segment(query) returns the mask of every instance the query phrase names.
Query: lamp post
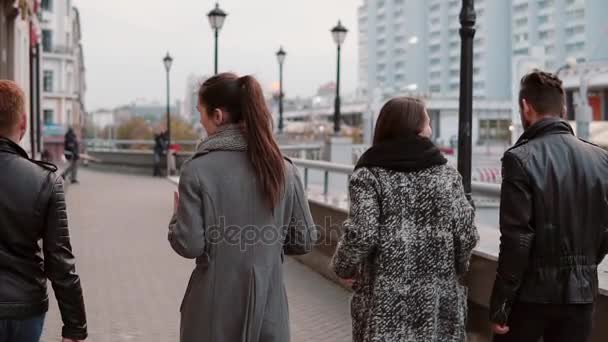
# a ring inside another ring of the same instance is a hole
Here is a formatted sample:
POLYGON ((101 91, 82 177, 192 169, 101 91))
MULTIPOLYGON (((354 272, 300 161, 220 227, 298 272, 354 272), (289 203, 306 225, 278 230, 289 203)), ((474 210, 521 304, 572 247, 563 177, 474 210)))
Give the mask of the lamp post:
POLYGON ((471 187, 472 149, 472 118, 473 86, 473 41, 475 34, 475 27, 476 15, 474 7, 474 0, 462 0, 462 7, 459 18, 461 25, 460 31, 461 41, 460 91, 459 104, 459 128, 458 151, 458 169, 463 179, 463 184, 466 197, 472 204, 471 187))
POLYGON ((218 45, 219 31, 222 29, 227 13, 220 9, 217 2, 215 8, 208 13, 208 17, 209 21, 211 27, 214 32, 215 40, 215 57, 214 72, 216 76, 218 73, 218 45))
POLYGON ((279 135, 283 132, 284 125, 283 120, 283 96, 284 98, 283 89, 283 66, 287 53, 284 51, 282 45, 276 53, 277 58, 279 65, 279 79, 280 77, 279 86, 279 120, 278 125, 279 135))
POLYGON ((167 83, 166 88, 167 96, 166 111, 167 139, 167 143, 170 147, 171 139, 170 114, 170 70, 172 65, 173 59, 167 51, 167 55, 164 57, 163 61, 166 71, 166 81, 167 83))
POLYGON ((559 77, 559 74, 563 71, 574 67, 577 65, 577 61, 574 57, 570 57, 566 59, 566 64, 565 64, 561 66, 556 70, 555 75, 557 77, 559 77))
POLYGON ((340 74, 341 52, 341 47, 345 40, 348 30, 339 21, 337 25, 331 31, 333 39, 337 46, 337 74, 336 91, 336 95, 334 109, 334 133, 337 134, 340 132, 340 108, 341 104, 340 95, 340 74))

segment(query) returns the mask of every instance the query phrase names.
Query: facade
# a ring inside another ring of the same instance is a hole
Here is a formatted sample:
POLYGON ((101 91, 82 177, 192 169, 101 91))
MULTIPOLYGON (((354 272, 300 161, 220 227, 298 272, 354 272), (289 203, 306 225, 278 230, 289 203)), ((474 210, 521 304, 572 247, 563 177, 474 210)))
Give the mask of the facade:
MULTIPOLYGON (((511 59, 509 53, 510 19, 505 13, 509 13, 509 1, 477 0, 475 6, 477 15, 474 48, 473 92, 475 97, 483 99, 506 100, 510 99, 510 86, 504 81, 510 79, 510 71, 509 67, 511 59)), ((429 81, 428 92, 451 98, 458 97, 460 81, 461 44, 459 15, 463 2, 459 0, 434 0, 426 2, 428 9, 428 38, 427 42, 429 63, 427 76, 429 81)))
POLYGON ((72 127, 80 137, 84 122, 86 85, 85 78, 85 70, 81 33, 80 16, 78 10, 72 5, 70 0, 41 0, 42 73, 42 86, 43 92, 42 119, 44 123, 44 135, 45 147, 55 160, 63 154, 63 137, 68 127, 72 127))
POLYGON ((359 48, 359 94, 370 97, 374 89, 379 89, 384 94, 407 90, 426 89, 428 81, 425 73, 427 66, 427 50, 419 48, 426 40, 427 7, 425 0, 365 0, 358 10, 359 48))
MULTIPOLYGON (((608 44, 604 44, 608 33, 605 15, 608 11, 608 0, 509 0, 505 1, 475 0, 477 18, 475 28, 473 90, 475 102, 473 127, 479 144, 512 140, 510 130, 518 135, 517 125, 513 126, 518 120, 517 105, 513 100, 519 78, 532 65, 554 72, 571 59, 581 64, 608 59, 608 44)), ((370 105, 396 95, 412 95, 426 98, 434 104, 430 113, 435 129, 441 131, 442 122, 458 123, 452 107, 440 107, 459 97, 461 52, 461 44, 459 15, 462 7, 462 0, 364 0, 358 10, 359 32, 359 93, 370 105)), ((594 118, 607 117, 604 113, 596 113, 599 108, 607 108, 606 91, 592 82, 589 101, 594 110, 594 118)), ((574 117, 576 89, 568 89, 569 116, 574 117)), ((580 84, 573 84, 568 88, 578 88, 580 84)))
POLYGON ((574 60, 578 63, 608 58, 608 47, 604 42, 608 34, 608 25, 605 19, 605 15, 608 11, 608 2, 600 0, 553 0, 533 1, 513 0, 511 8, 512 26, 512 55, 529 55, 532 47, 541 46, 546 54, 545 68, 554 71, 565 65, 567 61, 574 60))
POLYGON ((187 121, 194 122, 199 122, 199 114, 197 108, 198 98, 198 94, 200 87, 205 81, 209 77, 190 74, 187 79, 184 99, 182 103, 181 114, 183 119, 187 121))
POLYGON ((39 107, 40 102, 39 87, 39 75, 38 68, 39 64, 38 45, 38 23, 37 13, 38 9, 37 2, 33 0, 0 0, 0 79, 14 80, 23 90, 26 95, 26 108, 28 119, 28 131, 21 145, 31 156, 37 156, 40 151, 39 107))

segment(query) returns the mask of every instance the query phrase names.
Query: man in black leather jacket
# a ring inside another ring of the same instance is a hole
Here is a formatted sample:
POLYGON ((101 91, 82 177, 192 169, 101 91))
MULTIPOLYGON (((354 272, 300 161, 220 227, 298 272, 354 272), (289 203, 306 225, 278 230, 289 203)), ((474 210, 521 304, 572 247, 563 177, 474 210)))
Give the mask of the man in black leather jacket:
POLYGON ((500 215, 501 241, 497 275, 490 303, 490 318, 496 341, 537 342, 542 336, 546 342, 585 342, 590 338, 594 306, 598 291, 598 264, 602 262, 608 250, 608 151, 575 137, 569 124, 561 119, 565 113, 564 94, 561 80, 551 74, 535 71, 522 78, 519 99, 523 125, 526 130, 515 146, 506 152, 503 159, 503 178, 500 215))
POLYGON ((75 261, 71 249, 62 178, 55 174, 56 166, 30 160, 25 152, 17 143, 22 139, 26 129, 26 119, 23 93, 14 82, 0 80, 0 341, 17 342, 38 342, 48 307, 47 278, 51 281, 64 324, 62 333, 64 342, 82 341, 88 337, 83 296, 79 278, 75 271, 75 261))

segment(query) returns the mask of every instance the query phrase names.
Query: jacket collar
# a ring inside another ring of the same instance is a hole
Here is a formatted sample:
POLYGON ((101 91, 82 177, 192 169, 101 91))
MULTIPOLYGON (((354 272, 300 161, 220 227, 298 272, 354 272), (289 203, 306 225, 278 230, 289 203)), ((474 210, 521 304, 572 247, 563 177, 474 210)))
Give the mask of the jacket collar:
POLYGON ((564 120, 560 118, 554 117, 548 117, 540 120, 526 130, 518 140, 517 144, 537 138, 545 135, 558 134, 567 134, 574 135, 573 130, 569 123, 564 120))
POLYGON ((25 150, 20 146, 11 140, 2 136, 0 136, 0 152, 4 152, 9 153, 16 154, 24 158, 29 159, 29 157, 25 150))

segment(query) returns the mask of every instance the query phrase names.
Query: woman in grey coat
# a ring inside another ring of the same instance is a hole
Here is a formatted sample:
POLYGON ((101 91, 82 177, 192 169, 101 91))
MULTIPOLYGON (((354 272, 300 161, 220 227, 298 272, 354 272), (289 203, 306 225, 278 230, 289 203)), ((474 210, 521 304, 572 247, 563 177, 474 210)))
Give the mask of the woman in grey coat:
POLYGON ((430 121, 423 103, 415 98, 397 98, 388 102, 382 109, 377 122, 373 145, 359 160, 349 186, 351 205, 349 217, 344 226, 344 233, 332 261, 332 266, 337 275, 353 285, 354 295, 351 304, 353 324, 353 341, 358 342, 376 341, 393 342, 461 342, 465 340, 465 326, 467 290, 459 284, 459 277, 467 271, 470 255, 479 238, 474 225, 474 210, 465 197, 460 175, 446 160, 438 149, 429 139, 431 135, 430 121))
POLYGON ((199 109, 202 123, 209 135, 198 147, 196 153, 182 168, 175 212, 169 227, 169 240, 172 247, 179 255, 196 260, 196 265, 190 279, 181 307, 180 342, 284 342, 290 340, 287 298, 283 281, 283 255, 308 253, 314 242, 315 230, 302 184, 295 167, 282 156, 272 135, 271 120, 259 83, 250 76, 238 77, 233 74, 221 74, 206 80, 199 92, 199 109))

